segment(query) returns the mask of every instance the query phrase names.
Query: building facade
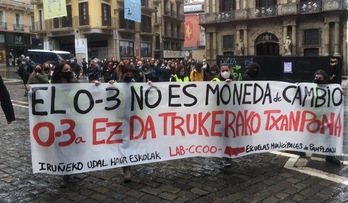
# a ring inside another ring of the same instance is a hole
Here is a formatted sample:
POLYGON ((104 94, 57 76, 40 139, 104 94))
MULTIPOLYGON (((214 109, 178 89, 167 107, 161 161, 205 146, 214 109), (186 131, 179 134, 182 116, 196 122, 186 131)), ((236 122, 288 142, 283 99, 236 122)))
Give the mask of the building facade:
POLYGON ((124 18, 125 12, 130 15, 134 8, 125 8, 125 4, 124 0, 66 0, 67 16, 45 20, 44 13, 43 0, 34 0, 35 26, 36 40, 43 44, 43 49, 56 49, 69 51, 79 59, 86 58, 90 59, 96 57, 102 59, 109 57, 116 57, 117 59, 144 58, 169 58, 173 56, 181 56, 184 42, 183 29, 184 22, 183 7, 183 0, 141 0, 141 23, 124 18))
POLYGON ((200 20, 199 16, 204 13, 204 0, 185 0, 184 8, 185 18, 185 27, 184 25, 185 39, 184 45, 185 57, 186 59, 191 58, 201 61, 205 58, 205 32, 204 28, 200 24, 200 20))
POLYGON ((30 34, 34 29, 34 11, 33 6, 29 0, 2 0, 0 4, 0 64, 5 64, 8 66, 15 66, 16 58, 22 54, 24 54, 26 49, 31 48, 31 39, 34 35, 30 34))
POLYGON ((228 56, 305 56, 327 56, 342 57, 343 68, 342 72, 344 75, 348 74, 347 67, 347 0, 252 0, 248 1, 242 0, 205 0, 205 13, 200 16, 200 22, 206 31, 206 59, 212 63, 216 63, 216 59, 217 55, 228 56))

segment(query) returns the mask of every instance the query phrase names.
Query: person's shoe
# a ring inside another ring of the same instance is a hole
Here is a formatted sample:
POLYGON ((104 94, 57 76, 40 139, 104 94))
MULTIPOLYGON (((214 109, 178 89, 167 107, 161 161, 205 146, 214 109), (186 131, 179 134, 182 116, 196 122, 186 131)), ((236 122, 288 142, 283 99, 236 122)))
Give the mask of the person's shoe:
POLYGON ((70 178, 70 175, 64 175, 61 183, 60 184, 60 188, 66 188, 70 181, 69 182, 70 178))
POLYGON ((130 168, 131 170, 130 166, 126 166, 128 167, 123 167, 124 177, 124 183, 128 183, 131 182, 131 173, 130 168))
POLYGON ((231 167, 231 159, 227 158, 223 158, 222 163, 223 166, 226 167, 231 167))
POLYGON ((343 163, 334 156, 326 156, 326 162, 331 163, 335 165, 339 166, 343 163))

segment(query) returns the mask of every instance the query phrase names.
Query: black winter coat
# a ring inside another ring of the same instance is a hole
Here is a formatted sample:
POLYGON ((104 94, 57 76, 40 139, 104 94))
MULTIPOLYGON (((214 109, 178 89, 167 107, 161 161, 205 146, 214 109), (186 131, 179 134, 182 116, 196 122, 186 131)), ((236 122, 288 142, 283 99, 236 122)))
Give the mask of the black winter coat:
POLYGON ((6 117, 7 122, 10 123, 15 120, 15 115, 13 107, 11 100, 10 95, 5 85, 1 76, 0 77, 0 98, 1 106, 6 117))

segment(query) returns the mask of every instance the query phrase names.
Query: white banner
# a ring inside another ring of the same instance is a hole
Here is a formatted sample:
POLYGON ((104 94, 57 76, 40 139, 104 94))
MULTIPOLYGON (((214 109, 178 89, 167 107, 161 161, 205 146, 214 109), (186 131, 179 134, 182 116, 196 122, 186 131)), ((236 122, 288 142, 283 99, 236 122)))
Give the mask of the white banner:
POLYGON ((29 95, 30 130, 33 173, 70 174, 155 162, 199 156, 206 157, 228 157, 233 158, 256 153, 284 150, 299 151, 330 155, 341 155, 343 142, 343 94, 339 84, 319 85, 311 83, 294 84, 290 83, 270 81, 246 82, 237 81, 229 83, 221 82, 173 83, 117 83, 113 85, 104 83, 99 86, 88 83, 73 84, 33 85, 29 95))

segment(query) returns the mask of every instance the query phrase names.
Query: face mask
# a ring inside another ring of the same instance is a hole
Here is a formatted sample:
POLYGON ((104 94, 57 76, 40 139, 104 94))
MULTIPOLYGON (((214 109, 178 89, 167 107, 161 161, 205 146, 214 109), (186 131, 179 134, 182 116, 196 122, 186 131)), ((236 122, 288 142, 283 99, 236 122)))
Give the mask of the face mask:
POLYGON ((184 76, 185 73, 184 72, 180 72, 179 75, 180 77, 184 76))
POLYGON ((133 77, 124 77, 124 82, 131 82, 132 78, 133 77))
POLYGON ((230 73, 227 71, 225 71, 221 73, 222 78, 227 79, 230 77, 230 73))
POLYGON ((36 73, 40 73, 41 71, 41 69, 40 68, 36 68, 35 71, 36 73))
POLYGON ((215 75, 217 72, 215 71, 211 71, 211 74, 215 75))
POLYGON ((72 76, 72 72, 62 72, 61 74, 63 78, 66 78, 64 79, 70 80, 72 76))
POLYGON ((313 82, 317 84, 324 84, 324 80, 319 79, 315 79, 313 82))

